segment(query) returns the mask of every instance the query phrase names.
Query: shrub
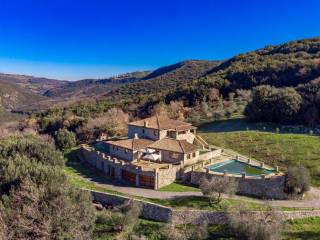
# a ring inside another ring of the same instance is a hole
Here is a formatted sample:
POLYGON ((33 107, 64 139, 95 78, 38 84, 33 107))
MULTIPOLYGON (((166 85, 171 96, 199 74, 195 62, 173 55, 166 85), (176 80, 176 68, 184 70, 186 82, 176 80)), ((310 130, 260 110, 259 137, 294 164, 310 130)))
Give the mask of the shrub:
POLYGON ((69 185, 62 168, 63 164, 63 159, 61 153, 55 150, 53 146, 39 138, 32 136, 26 137, 13 137, 0 141, 0 236, 5 235, 7 240, 20 239, 78 239, 80 240, 91 239, 94 218, 93 209, 91 205, 91 197, 89 193, 74 188, 69 185))
POLYGON ((282 230, 284 231, 285 226, 278 213, 278 212, 271 208, 269 208, 265 211, 258 211, 252 212, 245 206, 237 206, 236 208, 232 208, 228 210, 228 228, 232 235, 237 239, 260 240, 276 240, 280 238, 282 230))
POLYGON ((295 195, 304 193, 310 189, 310 174, 308 170, 306 168, 302 167, 289 167, 286 172, 285 175, 285 192, 291 194, 295 194, 295 195))
POLYGON ((69 131, 66 129, 61 129, 57 132, 56 137, 56 143, 59 148, 59 149, 64 150, 70 149, 76 145, 76 138, 74 133, 69 131))

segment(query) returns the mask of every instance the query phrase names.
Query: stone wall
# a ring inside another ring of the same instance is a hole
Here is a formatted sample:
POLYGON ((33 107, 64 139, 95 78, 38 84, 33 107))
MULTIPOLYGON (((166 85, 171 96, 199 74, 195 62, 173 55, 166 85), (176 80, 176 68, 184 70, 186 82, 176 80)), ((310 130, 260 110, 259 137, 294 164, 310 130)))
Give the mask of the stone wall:
MULTIPOLYGON (((169 207, 159 205, 145 201, 117 195, 107 193, 103 193, 94 191, 90 191, 93 199, 103 205, 112 206, 116 206, 121 205, 127 201, 132 201, 141 204, 142 208, 141 217, 147 219, 162 222, 168 222, 173 221, 177 224, 193 224, 198 225, 203 224, 204 221, 210 224, 223 224, 227 223, 228 219, 227 213, 218 211, 200 210, 175 210, 169 207)), ((285 220, 298 219, 312 217, 320 217, 320 210, 302 210, 300 211, 278 211, 276 212, 281 220, 285 220)), ((254 211, 247 212, 249 218, 253 215, 258 213, 254 211)))
POLYGON ((91 191, 91 194, 94 200, 102 204, 102 205, 113 206, 117 206, 122 204, 126 202, 127 201, 132 201, 141 204, 142 209, 141 216, 142 217, 146 219, 162 222, 167 222, 171 219, 172 213, 172 209, 170 208, 155 204, 148 202, 130 198, 123 196, 116 195, 104 193, 93 191, 91 191))
POLYGON ((144 176, 151 176, 156 178, 155 181, 154 188, 157 189, 170 184, 176 180, 180 173, 181 165, 176 165, 168 164, 168 168, 163 168, 152 171, 141 168, 133 168, 131 164, 124 163, 123 161, 115 161, 106 159, 106 154, 99 152, 89 148, 81 148, 78 152, 78 156, 81 161, 89 164, 98 169, 104 173, 108 176, 111 176, 118 180, 122 180, 122 169, 135 174, 139 176, 143 175, 144 176))
POLYGON ((181 168, 180 165, 169 165, 171 166, 167 169, 160 169, 162 170, 157 173, 157 181, 158 185, 157 187, 158 189, 164 186, 168 185, 172 183, 178 178, 179 178, 179 173, 181 168))
MULTIPOLYGON (((226 224, 228 221, 228 217, 226 212, 222 212, 203 210, 173 210, 171 219, 177 224, 191 224, 200 225, 205 222, 209 224, 226 224)), ((279 220, 285 221, 286 220, 299 219, 311 217, 320 217, 320 210, 304 210, 302 211, 277 211, 275 212, 279 218, 279 220)), ((259 214, 258 216, 261 217, 261 215, 259 212, 252 211, 245 213, 248 215, 247 218, 253 218, 253 216, 259 214)))
MULTIPOLYGON (((251 196, 266 199, 278 199, 280 200, 289 199, 289 195, 283 192, 284 184, 284 176, 274 176, 274 177, 262 179, 248 178, 234 177, 238 184, 237 194, 242 195, 251 196)), ((224 176, 221 176, 212 174, 208 174, 203 172, 192 172, 190 181, 192 184, 199 185, 200 179, 203 177, 209 176, 212 178, 220 178, 224 176)))
POLYGON ((221 149, 215 149, 217 150, 212 150, 206 153, 202 153, 199 157, 200 160, 205 161, 209 160, 213 158, 219 157, 221 155, 222 151, 221 149))

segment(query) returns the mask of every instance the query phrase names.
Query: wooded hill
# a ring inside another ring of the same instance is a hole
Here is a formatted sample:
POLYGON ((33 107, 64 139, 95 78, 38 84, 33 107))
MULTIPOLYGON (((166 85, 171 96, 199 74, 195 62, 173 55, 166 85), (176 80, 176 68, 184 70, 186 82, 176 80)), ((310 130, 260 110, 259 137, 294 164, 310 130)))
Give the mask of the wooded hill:
MULTIPOLYGON (((208 100, 209 91, 216 88, 224 98, 228 98, 229 94, 241 89, 251 90, 255 87, 261 85, 270 85, 277 88, 288 87, 297 87, 302 84, 311 84, 318 87, 320 83, 320 37, 289 42, 274 46, 270 46, 254 51, 238 55, 230 59, 223 61, 190 60, 157 69, 151 72, 146 71, 129 73, 105 79, 88 79, 72 82, 38 78, 16 75, 0 75, 0 84, 10 85, 11 88, 17 86, 17 93, 22 89, 27 93, 36 95, 26 98, 36 100, 36 105, 29 101, 22 101, 23 105, 18 101, 10 106, 16 107, 20 110, 34 110, 46 108, 63 102, 65 105, 79 101, 83 102, 95 100, 104 101, 133 99, 136 104, 144 98, 144 102, 151 98, 153 102, 162 101, 168 103, 173 100, 183 100, 187 106, 192 106, 197 103, 208 100), (29 108, 25 105, 31 105, 29 108)), ((3 87, 2 94, 6 94, 7 88, 3 87)))

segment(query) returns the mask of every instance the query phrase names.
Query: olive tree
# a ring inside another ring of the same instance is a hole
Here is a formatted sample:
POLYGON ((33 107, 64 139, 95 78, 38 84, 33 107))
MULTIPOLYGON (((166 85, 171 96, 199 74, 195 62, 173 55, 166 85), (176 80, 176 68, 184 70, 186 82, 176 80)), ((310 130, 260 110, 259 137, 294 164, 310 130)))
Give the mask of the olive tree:
POLYGON ((237 183, 234 178, 228 177, 210 177, 212 178, 207 177, 203 177, 200 181, 200 186, 199 186, 204 196, 208 197, 211 205, 215 202, 219 203, 221 201, 222 197, 223 194, 234 195, 237 189, 237 183))
POLYGON ((301 167, 289 167, 286 172, 285 175, 285 192, 291 194, 296 194, 294 195, 302 194, 309 190, 310 188, 310 174, 308 170, 304 167, 299 166, 301 167))

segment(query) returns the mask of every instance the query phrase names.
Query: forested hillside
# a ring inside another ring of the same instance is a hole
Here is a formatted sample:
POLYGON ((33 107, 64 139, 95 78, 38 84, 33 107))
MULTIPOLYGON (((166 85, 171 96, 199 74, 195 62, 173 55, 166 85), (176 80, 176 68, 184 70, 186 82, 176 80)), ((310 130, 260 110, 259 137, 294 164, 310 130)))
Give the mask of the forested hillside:
POLYGON ((190 60, 159 68, 151 72, 134 72, 103 79, 88 79, 72 82, 58 82, 54 80, 38 78, 34 79, 26 76, 6 75, 0 75, 0 83, 7 85, 2 89, 1 104, 4 108, 16 108, 20 111, 33 112, 40 109, 42 110, 54 106, 63 110, 56 110, 65 113, 71 103, 76 114, 90 116, 90 112, 99 113, 109 111, 105 106, 116 106, 129 113, 131 117, 141 117, 152 113, 152 108, 161 103, 169 104, 176 101, 185 108, 182 112, 185 117, 195 119, 213 117, 218 119, 235 114, 246 114, 252 121, 268 121, 290 123, 316 124, 320 122, 319 111, 320 57, 320 38, 315 38, 289 42, 281 45, 267 47, 233 57, 224 61, 218 61, 190 60), (7 93, 12 87, 16 87, 15 94, 7 93), (269 96, 262 99, 262 90, 269 96), (266 87, 259 87, 262 85, 271 85, 266 87), (1 76, 7 80, 2 80, 1 76))
POLYGON ((268 46, 262 49, 244 54, 241 54, 225 62, 218 67, 214 69, 201 80, 213 83, 218 82, 223 82, 224 86, 229 88, 231 90, 242 88, 251 88, 258 85, 266 84, 278 87, 282 87, 287 86, 294 87, 300 84, 309 82, 313 80, 315 81, 320 75, 320 38, 315 38, 313 39, 309 39, 290 42, 282 45, 274 46, 268 46))
POLYGON ((85 97, 94 96, 107 93, 117 88, 121 85, 134 82, 139 81, 149 74, 149 72, 145 71, 143 72, 135 72, 123 74, 113 77, 102 79, 86 79, 73 82, 68 82, 68 83, 55 88, 51 89, 44 93, 45 96, 52 97, 67 98, 76 97, 85 97))
POLYGON ((35 93, 41 95, 50 89, 58 87, 63 85, 68 82, 66 81, 37 77, 24 75, 12 74, 6 74, 0 73, 0 82, 3 83, 15 84, 24 89, 33 93, 35 93))

